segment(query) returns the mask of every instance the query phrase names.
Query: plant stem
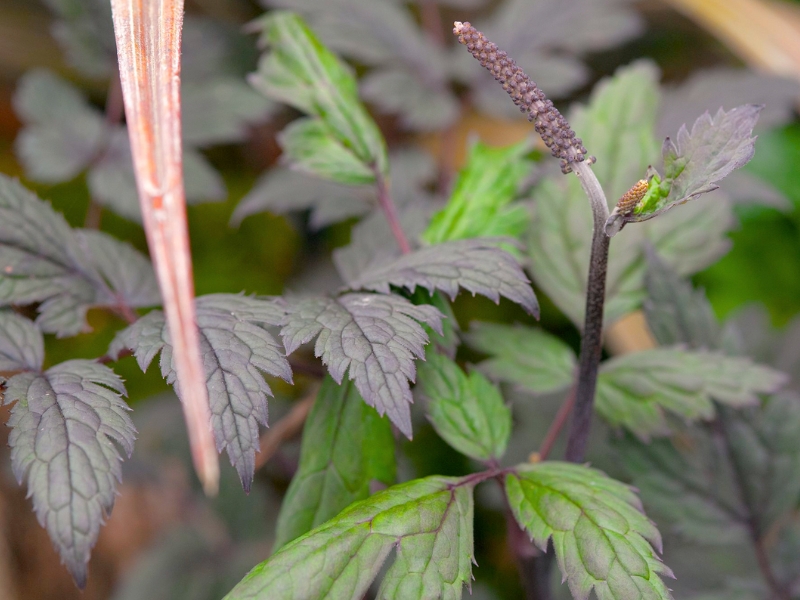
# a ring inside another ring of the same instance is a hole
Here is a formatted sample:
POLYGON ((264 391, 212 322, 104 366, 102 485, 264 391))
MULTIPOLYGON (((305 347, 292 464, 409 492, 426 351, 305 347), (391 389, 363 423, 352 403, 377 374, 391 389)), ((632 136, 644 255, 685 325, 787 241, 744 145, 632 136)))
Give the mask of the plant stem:
POLYGON ((540 461, 546 460, 567 420, 574 406, 576 394, 576 388, 573 386, 569 391, 558 410, 556 415, 548 430, 537 454, 540 461))
POLYGON ((588 161, 570 163, 573 171, 578 177, 585 192, 590 201, 593 214, 593 235, 587 287, 585 318, 581 347, 580 359, 573 414, 566 450, 566 460, 573 462, 583 462, 591 426, 598 371, 602 348, 602 331, 609 244, 610 240, 605 233, 604 227, 609 214, 606 197, 588 161))
POLYGON ((260 438, 259 442, 260 450, 255 459, 255 470, 260 469, 273 457, 283 443, 297 437, 301 432, 319 391, 319 385, 313 385, 311 391, 301 400, 295 404, 288 414, 272 425, 260 438))
POLYGON ((411 252, 410 245, 401 225, 386 179, 376 169, 376 183, 378 195, 378 202, 386 218, 393 235, 403 254, 407 254, 411 252))

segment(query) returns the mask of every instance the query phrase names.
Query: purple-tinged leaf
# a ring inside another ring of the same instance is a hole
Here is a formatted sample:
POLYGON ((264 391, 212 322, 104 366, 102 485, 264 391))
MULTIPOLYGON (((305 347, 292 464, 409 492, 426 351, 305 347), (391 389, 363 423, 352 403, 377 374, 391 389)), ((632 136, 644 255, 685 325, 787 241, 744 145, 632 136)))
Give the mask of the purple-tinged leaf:
MULTIPOLYGON (((8 309, 0 309, 0 372, 27 371, 40 371, 44 360, 44 340, 41 332, 33 322, 8 309)), ((0 381, 5 379, 0 375, 0 381)))
POLYGON ((121 457, 114 441, 130 456, 136 432, 127 413, 129 409, 121 397, 125 392, 122 380, 107 367, 91 361, 73 360, 55 366, 42 373, 26 372, 11 378, 6 393, 6 403, 15 402, 8 425, 13 429, 9 438, 13 471, 20 482, 25 478, 39 521, 47 530, 54 545, 80 588, 85 587, 87 563, 101 526, 113 507, 117 483, 121 477, 121 457))
POLYGON ((441 334, 441 312, 431 305, 415 306, 401 296, 351 293, 337 298, 315 297, 295 300, 288 304, 288 321, 281 331, 287 355, 316 337, 315 354, 320 357, 337 383, 341 383, 347 371, 367 404, 375 407, 381 415, 387 414, 392 421, 406 436, 411 437, 411 424, 409 404, 413 401, 409 382, 416 378, 415 359, 424 357, 424 346, 430 341, 420 322, 426 324, 441 334))
MULTIPOLYGON (((61 336, 74 335, 88 327, 85 320, 86 311, 93 306, 115 307, 118 303, 112 285, 103 278, 97 260, 109 258, 94 256, 90 245, 72 230, 63 217, 17 182, 0 175, 0 305, 40 303, 38 323, 45 332, 54 332, 61 336)), ((128 268, 139 269, 144 259, 131 248, 99 232, 95 237, 106 236, 105 245, 117 248, 123 263, 130 260, 133 264, 106 266, 120 271, 121 278, 128 268)))
POLYGON ((390 292, 390 286, 403 287, 412 292, 418 286, 425 288, 431 293, 438 289, 454 299, 460 288, 485 296, 498 303, 501 295, 519 304, 528 312, 538 316, 538 303, 528 280, 515 258, 497 245, 501 240, 476 238, 450 241, 420 249, 399 258, 389 263, 369 268, 349 284, 350 289, 365 289, 386 293, 390 292))
POLYGON ((14 107, 24 126, 15 143, 17 153, 25 168, 26 174, 33 180, 48 183, 58 183, 70 180, 84 170, 102 148, 108 135, 107 127, 103 115, 91 106, 81 92, 64 80, 49 71, 35 70, 26 74, 21 80, 14 98, 14 107))
MULTIPOLYGON (((276 301, 229 294, 216 294, 197 298, 197 320, 205 379, 212 414, 211 423, 218 451, 226 450, 245 490, 249 490, 254 475, 255 455, 259 448, 259 424, 267 425, 267 397, 273 394, 260 372, 292 381, 291 369, 278 343, 265 326, 282 324, 285 318, 284 308, 276 301)), ((144 372, 157 353, 161 352, 160 366, 162 375, 181 394, 177 384, 174 352, 162 311, 152 311, 116 336, 109 350, 110 356, 117 356, 124 347, 132 350, 141 368, 144 372)))

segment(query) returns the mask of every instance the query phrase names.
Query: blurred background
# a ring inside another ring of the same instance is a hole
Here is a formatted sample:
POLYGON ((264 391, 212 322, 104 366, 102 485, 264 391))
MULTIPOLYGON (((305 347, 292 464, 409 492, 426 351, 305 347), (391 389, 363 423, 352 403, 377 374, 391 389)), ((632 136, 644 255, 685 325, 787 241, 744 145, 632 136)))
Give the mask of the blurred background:
MULTIPOLYGON (((754 158, 733 194, 737 223, 730 233, 731 248, 717 263, 692 277, 704 287, 720 319, 752 303, 762 304, 765 324, 784 328, 800 311, 800 122, 796 116, 800 92, 800 1, 727 0, 563 1, 537 0, 421 0, 405 4, 394 0, 278 0, 264 5, 294 8, 306 14, 313 25, 327 25, 324 41, 349 58, 361 78, 362 93, 392 148, 409 148, 425 157, 421 178, 424 193, 444 195, 464 156, 468 138, 475 135, 492 145, 510 144, 530 135, 530 125, 507 111, 511 105, 475 74, 475 65, 453 58, 449 23, 458 18, 482 26, 525 67, 562 108, 585 99, 597 81, 636 59, 649 58, 660 67, 664 87, 663 134, 674 132, 680 124, 722 104, 728 109, 745 101, 767 102, 754 158), (366 6, 398 5, 420 37, 437 50, 425 64, 392 52, 392 34, 402 33, 405 22, 382 38, 330 6, 366 6)), ((139 436, 133 458, 125 463, 119 498, 94 550, 86 592, 79 593, 35 518, 25 492, 12 477, 4 427, 0 429, 0 600, 209 599, 222 597, 251 567, 269 555, 279 503, 296 467, 303 401, 313 389, 316 364, 308 355, 307 373, 296 376, 296 387, 270 381, 277 396, 270 401, 270 423, 284 423, 265 435, 270 450, 248 497, 243 492, 233 469, 225 464, 218 498, 204 498, 192 474, 180 407, 154 367, 143 375, 130 357, 113 366, 125 378, 139 436)), ((244 28, 266 8, 248 0, 186 0, 184 92, 187 146, 197 156, 186 176, 192 202, 189 214, 197 293, 238 292, 269 294, 336 287, 331 251, 348 243, 359 207, 346 222, 326 226, 334 219, 309 200, 308 211, 275 216, 250 191, 281 153, 274 136, 294 115, 259 98, 244 82, 258 60, 257 38, 244 28), (248 200, 229 227, 234 210, 249 193, 248 200)), ((132 184, 124 166, 92 163, 89 175, 35 173, 26 162, 19 134, 33 119, 20 109, 20 80, 33 71, 45 68, 70 83, 112 122, 122 119, 114 94, 113 49, 108 8, 103 0, 1 0, 0 5, 0 172, 17 177, 63 213, 73 226, 98 226, 146 251, 145 237, 130 202, 132 184)), ((473 596, 481 598, 519 598, 516 570, 505 542, 505 522, 490 497, 476 513, 477 570, 473 596)), ((402 443, 401 477, 467 473, 469 461, 443 444, 423 419, 416 420, 414 444, 402 443)), ((48 339, 47 364, 102 355, 122 322, 105 313, 89 313, 94 332, 69 339, 48 339)), ((462 325, 474 319, 529 322, 527 317, 509 304, 461 297, 454 308, 462 325)), ((634 314, 609 331, 609 348, 622 352, 649 343, 641 319, 634 314)), ((576 344, 579 337, 570 323, 542 294, 542 325, 576 344)), ((516 422, 529 425, 528 438, 538 435, 535 420, 518 413, 516 422)), ((1 408, 0 421, 7 421, 8 408, 1 408)))

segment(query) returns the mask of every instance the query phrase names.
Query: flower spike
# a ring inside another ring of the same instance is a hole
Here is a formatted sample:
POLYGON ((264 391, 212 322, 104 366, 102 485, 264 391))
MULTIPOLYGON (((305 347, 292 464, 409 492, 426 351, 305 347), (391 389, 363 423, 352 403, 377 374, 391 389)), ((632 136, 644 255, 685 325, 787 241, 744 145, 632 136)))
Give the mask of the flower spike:
POLYGON ((570 164, 585 161, 587 151, 564 117, 542 91, 504 51, 498 49, 497 45, 487 40, 483 33, 477 30, 468 22, 456 21, 453 30, 458 39, 481 65, 492 73, 522 112, 527 113, 528 120, 534 122, 535 129, 553 155, 561 160, 562 173, 571 172, 570 164))

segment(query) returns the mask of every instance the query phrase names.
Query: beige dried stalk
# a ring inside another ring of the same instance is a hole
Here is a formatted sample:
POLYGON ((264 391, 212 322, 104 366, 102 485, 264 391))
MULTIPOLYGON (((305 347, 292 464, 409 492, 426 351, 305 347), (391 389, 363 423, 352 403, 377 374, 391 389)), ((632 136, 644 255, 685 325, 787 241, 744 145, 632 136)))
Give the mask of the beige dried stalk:
POLYGON ((181 134, 180 65, 183 0, 111 0, 122 88, 140 204, 147 240, 160 288, 177 371, 177 389, 182 402, 195 468, 207 494, 214 494, 218 486, 219 472, 218 457, 211 429, 211 416, 200 350, 194 303, 194 290, 183 179, 181 134))

